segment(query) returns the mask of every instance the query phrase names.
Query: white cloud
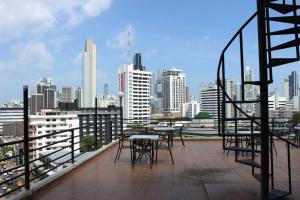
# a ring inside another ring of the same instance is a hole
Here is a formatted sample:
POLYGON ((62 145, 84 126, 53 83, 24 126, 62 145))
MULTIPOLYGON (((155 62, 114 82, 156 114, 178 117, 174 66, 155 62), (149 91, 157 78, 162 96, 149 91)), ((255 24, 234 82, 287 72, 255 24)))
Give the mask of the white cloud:
POLYGON ((55 48, 60 48, 64 43, 72 41, 72 38, 71 37, 67 35, 63 35, 63 36, 53 38, 50 42, 55 48))
POLYGON ((31 41, 27 43, 19 43, 15 45, 10 48, 10 53, 14 59, 3 62, 0 62, 0 70, 4 69, 27 70, 25 71, 32 70, 42 69, 44 70, 53 68, 54 64, 54 60, 52 54, 49 52, 45 43, 40 41, 41 42, 35 42, 31 41))
POLYGON ((112 48, 125 49, 128 47, 128 41, 131 46, 134 42, 135 38, 135 31, 132 25, 130 24, 126 26, 125 30, 119 33, 112 39, 107 41, 107 46, 112 48))
POLYGON ((75 58, 73 59, 73 63, 77 65, 82 65, 82 52, 79 52, 75 58))
POLYGON ((2 0, 0 3, 0 42, 7 41, 28 34, 41 35, 48 31, 59 28, 71 28, 90 18, 97 16, 110 7, 112 0, 61 0, 57 1, 49 0, 27 0, 23 1, 17 0, 2 0))

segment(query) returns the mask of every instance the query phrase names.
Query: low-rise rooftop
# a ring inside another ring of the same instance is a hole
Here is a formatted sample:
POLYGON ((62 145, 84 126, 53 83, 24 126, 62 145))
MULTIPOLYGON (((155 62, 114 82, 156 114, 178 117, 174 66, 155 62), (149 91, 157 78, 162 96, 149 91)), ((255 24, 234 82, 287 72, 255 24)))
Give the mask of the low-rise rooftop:
MULTIPOLYGON (((147 162, 138 163, 132 168, 130 162, 130 154, 128 149, 123 150, 119 161, 114 164, 114 159, 117 149, 117 144, 84 163, 65 175, 47 185, 36 192, 28 199, 37 200, 59 199, 86 200, 103 200, 108 199, 112 200, 157 199, 186 199, 190 200, 197 199, 209 200, 220 199, 241 199, 245 200, 256 199, 260 199, 260 184, 251 174, 251 168, 247 166, 234 162, 234 153, 228 155, 222 151, 221 140, 191 140, 185 142, 187 147, 183 147, 180 142, 175 142, 172 150, 174 158, 175 164, 173 165, 168 151, 159 150, 158 157, 158 163, 153 165, 152 170, 147 162)), ((287 158, 285 143, 280 142, 276 142, 276 146, 278 154, 274 159, 275 167, 275 180, 276 188, 283 189, 287 189, 288 185, 287 158)), ((292 200, 300 199, 300 169, 299 165, 300 161, 300 150, 295 148, 291 152, 293 193, 288 199, 292 200)))

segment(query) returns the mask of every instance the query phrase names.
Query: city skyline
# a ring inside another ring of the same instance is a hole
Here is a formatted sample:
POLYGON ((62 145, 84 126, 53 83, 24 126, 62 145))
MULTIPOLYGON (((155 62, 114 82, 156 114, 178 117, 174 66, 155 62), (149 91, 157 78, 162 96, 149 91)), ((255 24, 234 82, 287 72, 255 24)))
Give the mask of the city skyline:
MULTIPOLYGON (((2 14, 8 13, 16 18, 14 22, 8 23, 0 22, 0 71, 2 75, 0 81, 0 91, 2 91, 0 102, 3 103, 9 100, 22 98, 22 86, 28 83, 30 90, 33 90, 36 80, 43 76, 52 77, 58 86, 71 85, 75 88, 82 87, 81 82, 82 47, 86 37, 92 37, 98 48, 97 58, 99 69, 97 69, 97 93, 100 93, 104 83, 109 83, 111 94, 117 94, 117 81, 118 67, 126 62, 127 51, 129 42, 132 56, 135 52, 141 52, 145 64, 149 71, 154 72, 158 69, 165 69, 171 66, 179 66, 187 74, 187 84, 190 88, 190 94, 197 96, 200 83, 214 81, 216 77, 216 70, 220 53, 226 42, 237 29, 252 13, 256 8, 252 2, 233 0, 225 2, 216 1, 202 2, 192 1, 188 4, 174 5, 168 1, 161 2, 155 1, 148 2, 144 1, 136 2, 132 0, 124 2, 117 0, 100 0, 96 1, 87 1, 81 5, 77 3, 69 5, 63 3, 54 3, 48 2, 46 6, 36 2, 26 1, 28 7, 34 5, 42 11, 40 18, 34 19, 30 17, 33 11, 24 9, 23 2, 11 1, 3 3, 2 14), (215 12, 209 12, 204 9, 201 13, 195 11, 203 7, 214 7, 215 12), (199 16, 205 15, 210 21, 204 20, 199 16), (231 4, 226 11, 222 8, 226 5, 231 4), (67 8, 75 12, 66 13, 67 8), (166 23, 170 21, 176 21, 176 24, 166 23), (165 14, 165 9, 173 11, 165 14), (127 12, 133 9, 137 12, 127 12), (156 15, 150 10, 156 10, 156 15), (222 34, 217 33, 222 29, 222 34), (183 20, 183 17, 190 20, 183 20), (229 24, 228 21, 235 21, 229 24)), ((270 85, 271 91, 274 87, 281 91, 281 82, 292 71, 296 70, 297 63, 290 65, 289 69, 276 68, 274 72, 276 85, 270 85)), ((245 64, 253 67, 257 67, 256 59, 257 47, 255 39, 248 37, 247 49, 251 50, 250 58, 245 59, 245 64)), ((236 66, 236 58, 232 57, 226 62, 236 66)), ((256 76, 259 70, 255 70, 256 76)))

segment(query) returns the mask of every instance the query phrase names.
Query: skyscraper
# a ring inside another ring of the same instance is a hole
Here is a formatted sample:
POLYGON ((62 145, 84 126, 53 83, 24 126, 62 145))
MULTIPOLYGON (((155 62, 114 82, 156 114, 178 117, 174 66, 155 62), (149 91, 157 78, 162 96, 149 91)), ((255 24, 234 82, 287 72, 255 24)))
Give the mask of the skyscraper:
POLYGON ((163 71, 162 76, 162 92, 163 108, 163 112, 171 116, 179 117, 180 113, 181 104, 182 104, 186 102, 186 75, 180 70, 175 68, 171 68, 163 71))
MULTIPOLYGON (((56 85, 54 85, 52 79, 44 77, 44 78, 37 82, 37 90, 36 94, 42 94, 43 96, 43 103, 42 108, 56 108, 56 85)), ((34 107, 36 107, 36 105, 31 105, 34 107)))
POLYGON ((36 115, 36 113, 41 111, 42 108, 43 110, 44 104, 44 95, 42 94, 32 94, 30 100, 31 100, 30 103, 30 114, 32 115, 36 115))
POLYGON ((82 90, 79 86, 76 91, 75 89, 75 102, 77 103, 77 107, 80 108, 82 107, 82 90))
POLYGON ((68 103, 69 103, 73 102, 72 91, 72 87, 70 86, 64 86, 62 87, 61 102, 68 103))
POLYGON ((144 67, 135 69, 133 64, 128 64, 130 65, 125 64, 119 68, 119 91, 123 92, 124 96, 123 100, 124 116, 125 119, 132 119, 128 122, 139 123, 145 123, 149 121, 150 115, 150 88, 151 72, 147 72, 144 67))
POLYGON ((142 60, 141 55, 140 53, 136 53, 134 57, 133 63, 134 69, 135 70, 139 70, 143 71, 144 69, 144 67, 142 65, 142 60))
POLYGON ((289 75, 289 100, 292 100, 294 96, 298 96, 298 75, 296 71, 292 71, 291 75, 289 75))
POLYGON ((93 107, 94 105, 94 100, 96 96, 96 46, 91 38, 87 38, 86 40, 85 47, 83 54, 83 107, 93 107))
POLYGON ((289 80, 288 79, 284 79, 283 82, 283 89, 282 87, 283 91, 283 97, 286 97, 287 100, 289 100, 289 80))
MULTIPOLYGON (((255 87, 255 85, 250 84, 246 84, 244 87, 245 96, 245 100, 255 100, 256 98, 256 94, 258 91, 255 87)), ((253 70, 250 66, 246 66, 246 67, 244 75, 244 81, 251 82, 249 81, 254 81, 253 74, 253 70)), ((243 108, 247 113, 252 114, 255 112, 255 107, 254 103, 248 103, 243 105, 243 108)))
POLYGON ((104 96, 108 96, 108 84, 106 83, 105 82, 103 90, 103 94, 104 96))

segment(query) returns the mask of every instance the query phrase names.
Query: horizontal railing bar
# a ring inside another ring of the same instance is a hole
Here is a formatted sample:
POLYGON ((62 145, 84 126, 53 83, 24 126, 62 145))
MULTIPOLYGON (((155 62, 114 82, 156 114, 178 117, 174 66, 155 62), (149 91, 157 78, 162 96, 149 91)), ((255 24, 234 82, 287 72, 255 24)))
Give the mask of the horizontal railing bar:
POLYGON ((20 154, 8 157, 1 159, 0 162, 1 162, 15 158, 22 156, 26 155, 24 154, 26 153, 21 153, 23 154, 20 154))
POLYGON ((5 193, 1 195, 0 194, 0 198, 8 195, 18 190, 19 190, 19 189, 24 187, 24 183, 23 185, 15 188, 10 191, 5 193))
POLYGON ((54 154, 67 148, 71 148, 71 145, 67 146, 64 148, 59 149, 50 153, 43 156, 29 161, 29 163, 32 163, 36 161, 46 157, 50 155, 54 154))
MULTIPOLYGON (((37 176, 32 179, 30 179, 30 183, 31 182, 40 177, 44 175, 45 173, 46 175, 49 171, 53 171, 52 170, 57 168, 62 165, 66 163, 62 163, 54 167, 53 168, 46 171, 38 176, 37 176)), ((72 160, 73 159, 70 159, 65 162, 68 162, 72 160)))
POLYGON ((67 140, 71 140, 71 138, 66 138, 66 139, 58 141, 52 143, 38 148, 28 150, 30 151, 28 152, 31 152, 39 150, 43 148, 49 147, 50 146, 63 142, 67 140))
POLYGON ((3 147, 17 144, 22 143, 24 143, 24 140, 16 140, 18 141, 13 141, 0 144, 0 147, 3 147))
POLYGON ((55 161, 61 158, 66 156, 67 155, 72 153, 73 152, 69 152, 52 160, 50 160, 50 161, 38 166, 37 167, 30 170, 30 172, 34 172, 33 171, 38 169, 55 161))
POLYGON ((10 171, 18 169, 25 166, 24 163, 23 165, 19 165, 19 166, 8 169, 1 172, 0 171, 0 175, 4 174, 5 173, 10 172, 10 171))
POLYGON ((18 178, 24 175, 25 175, 25 173, 21 173, 23 174, 20 174, 9 179, 7 179, 4 181, 0 183, 1 185, 13 180, 18 178))
POLYGON ((75 128, 67 129, 60 131, 55 131, 55 132, 43 135, 34 137, 30 137, 29 140, 30 141, 40 139, 45 137, 49 137, 59 134, 72 131, 83 128, 92 127, 94 126, 91 125, 89 126, 77 127, 75 128))

